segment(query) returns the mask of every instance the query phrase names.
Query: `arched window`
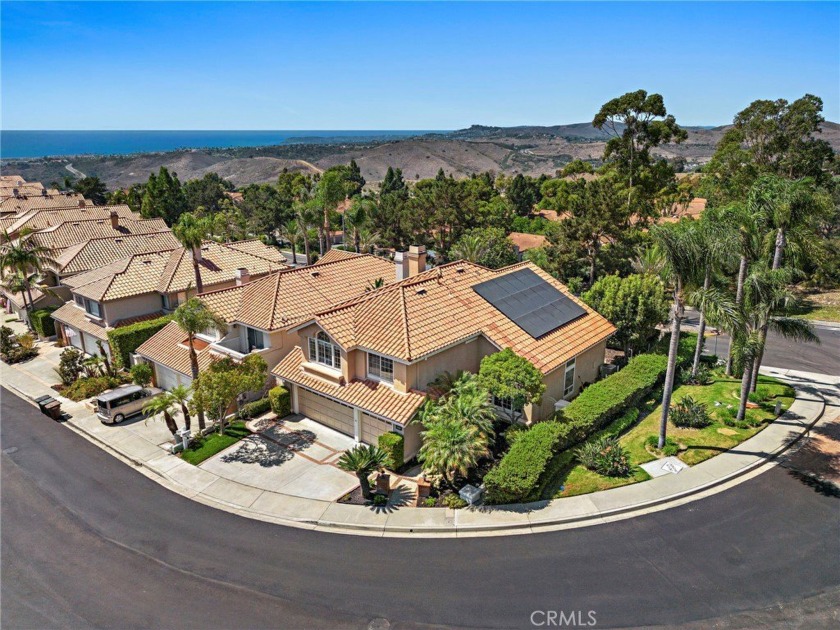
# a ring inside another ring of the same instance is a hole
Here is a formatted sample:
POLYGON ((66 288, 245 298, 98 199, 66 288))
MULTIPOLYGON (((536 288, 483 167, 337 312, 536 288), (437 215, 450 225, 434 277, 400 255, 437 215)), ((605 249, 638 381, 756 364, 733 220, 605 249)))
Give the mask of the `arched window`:
POLYGON ((309 361, 316 362, 338 369, 341 367, 341 357, 339 347, 332 342, 327 334, 320 330, 316 336, 308 338, 309 354, 309 361))

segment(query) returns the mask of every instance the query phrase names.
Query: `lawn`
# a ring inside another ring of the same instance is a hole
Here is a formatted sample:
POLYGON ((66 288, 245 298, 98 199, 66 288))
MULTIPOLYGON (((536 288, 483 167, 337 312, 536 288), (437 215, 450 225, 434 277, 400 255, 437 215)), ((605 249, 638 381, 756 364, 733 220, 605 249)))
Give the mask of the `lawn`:
POLYGON ((182 459, 194 465, 197 465, 247 436, 252 434, 246 427, 244 422, 233 422, 227 426, 222 434, 215 432, 201 438, 194 440, 189 449, 188 449, 181 454, 182 459))
MULTIPOLYGON (((717 375, 711 384, 700 386, 683 385, 674 390, 673 401, 676 402, 689 395, 706 405, 713 420, 713 424, 701 429, 678 428, 669 422, 668 437, 680 444, 680 451, 677 456, 688 465, 694 465, 729 449, 759 432, 774 418, 774 408, 777 400, 781 401, 783 410, 788 409, 793 400, 793 392, 791 388, 770 377, 759 376, 759 385, 771 398, 756 408, 747 410, 747 424, 756 426, 733 427, 724 423, 726 412, 721 411, 730 405, 737 410, 740 381, 717 375)), ((631 465, 631 474, 626 477, 606 477, 589 470, 579 464, 568 454, 561 455, 569 460, 568 465, 563 468, 549 488, 545 498, 572 496, 626 485, 649 479, 649 475, 639 465, 654 460, 657 456, 646 448, 645 443, 649 436, 658 435, 661 405, 649 403, 642 411, 642 420, 620 438, 619 442, 626 451, 631 465)))
POLYGON ((805 308, 795 316, 807 319, 823 321, 840 322, 840 291, 815 292, 804 296, 805 308))

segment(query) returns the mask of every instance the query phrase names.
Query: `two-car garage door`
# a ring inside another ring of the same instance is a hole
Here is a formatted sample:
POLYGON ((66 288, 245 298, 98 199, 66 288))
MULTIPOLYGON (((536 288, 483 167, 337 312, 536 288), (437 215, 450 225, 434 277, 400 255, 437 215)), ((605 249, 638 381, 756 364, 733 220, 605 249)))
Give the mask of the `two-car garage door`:
POLYGON ((334 429, 350 436, 354 436, 354 425, 353 408, 317 394, 301 387, 297 387, 299 412, 308 417, 334 429))
POLYGON ((188 386, 191 385, 192 379, 160 364, 155 364, 156 379, 156 383, 159 388, 169 391, 179 384, 188 386))

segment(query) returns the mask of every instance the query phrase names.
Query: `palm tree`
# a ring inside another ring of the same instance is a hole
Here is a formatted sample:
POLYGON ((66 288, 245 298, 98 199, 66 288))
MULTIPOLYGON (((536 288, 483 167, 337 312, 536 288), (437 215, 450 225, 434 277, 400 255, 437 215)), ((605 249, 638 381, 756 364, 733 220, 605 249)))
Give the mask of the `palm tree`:
POLYGON ((385 286, 384 278, 380 277, 372 281, 368 281, 368 284, 365 289, 366 292, 374 291, 385 286))
POLYGON ((673 300, 671 312, 671 333, 665 382, 663 390, 662 409, 658 447, 663 449, 667 433, 667 423, 671 398, 675 381, 681 324, 684 317, 687 291, 696 281, 700 257, 696 226, 689 221, 683 220, 678 223, 665 225, 656 225, 651 228, 651 234, 665 261, 664 272, 672 288, 673 300))
POLYGON ((421 433, 423 440, 417 459, 423 464, 424 470, 442 476, 444 480, 451 488, 456 474, 467 475, 470 469, 474 468, 480 459, 489 453, 487 436, 476 425, 468 424, 457 418, 442 415, 427 422, 425 431, 421 433))
POLYGON ((375 201, 368 197, 356 197, 351 206, 344 214, 345 222, 345 231, 348 227, 352 230, 353 242, 356 253, 361 253, 361 229, 366 226, 370 219, 372 212, 375 207, 375 201))
POLYGON ((285 223, 278 226, 277 230, 278 238, 282 241, 288 242, 290 246, 292 254, 292 264, 297 265, 296 252, 296 246, 300 236, 300 228, 298 222, 294 218, 285 223))
POLYGON ((745 280, 743 298, 737 325, 732 331, 732 343, 735 347, 735 354, 744 365, 742 378, 740 402, 737 420, 743 420, 745 413, 748 396, 751 391, 755 365, 760 361, 760 356, 763 349, 762 331, 770 329, 788 339, 804 342, 820 343, 810 323, 803 319, 785 317, 784 313, 789 309, 796 306, 798 301, 796 297, 787 287, 791 277, 790 272, 781 269, 769 270, 763 266, 754 269, 745 280))
MULTIPOLYGON (((5 240, 0 248, 0 279, 5 279, 8 273, 18 276, 15 282, 24 295, 24 306, 28 315, 33 305, 31 290, 32 282, 43 269, 51 253, 51 249, 35 244, 31 239, 27 238, 29 232, 23 231, 14 241, 10 238, 8 232, 4 231, 5 240)), ((26 325, 30 326, 28 316, 26 325)))
POLYGON ((152 417, 163 416, 166 425, 174 437, 177 433, 178 429, 177 425, 172 415, 176 402, 168 392, 163 393, 153 397, 143 405, 143 412, 152 417))
POLYGON ((338 467, 342 470, 356 474, 359 481, 364 498, 369 501, 372 496, 368 477, 374 472, 384 467, 388 460, 388 454, 377 446, 363 445, 358 445, 343 453, 337 462, 338 467))
MULTIPOLYGON (((198 360, 194 345, 195 335, 209 329, 216 329, 223 333, 226 331, 226 322, 207 307, 197 298, 193 297, 177 308, 173 315, 173 319, 187 335, 192 376, 193 380, 197 379, 199 374, 198 360)), ((197 412, 199 428, 202 432, 205 428, 204 410, 199 408, 197 412)))
POLYGON ((371 253, 372 249, 382 240, 379 231, 371 231, 370 229, 364 228, 359 231, 358 241, 360 252, 371 253))
POLYGON ((307 265, 311 264, 309 233, 310 229, 318 222, 318 215, 314 208, 303 202, 295 202, 295 207, 297 222, 301 236, 303 240, 306 260, 307 265))
POLYGON ((450 260, 463 260, 474 263, 478 263, 485 254, 487 250, 487 243, 477 234, 468 234, 461 237, 457 243, 452 248, 449 253, 450 260))
POLYGON ((200 269, 201 255, 201 248, 207 232, 207 224, 205 220, 197 218, 192 213, 185 213, 180 216, 178 221, 173 227, 172 231, 175 236, 185 248, 190 250, 192 255, 196 286, 197 293, 203 293, 203 286, 200 269))
POLYGON ((496 414, 491 404, 488 392, 478 385, 476 376, 472 374, 465 374, 455 385, 450 395, 445 400, 440 411, 441 415, 447 418, 459 421, 478 430, 488 445, 492 442, 494 434, 493 424, 496 419, 496 414))
POLYGON ((180 406, 184 419, 185 427, 188 431, 191 427, 191 419, 188 407, 191 391, 190 387, 183 385, 177 385, 170 390, 169 393, 174 403, 180 406))
POLYGON ((431 381, 427 385, 427 389, 432 393, 440 398, 447 396, 455 387, 457 382, 467 373, 463 370, 458 370, 454 372, 445 371, 439 374, 431 381))
POLYGON ((631 267, 634 272, 638 274, 659 276, 661 274, 665 264, 661 253, 654 245, 643 249, 639 252, 635 259, 631 260, 631 267))
POLYGON ((92 355, 83 360, 83 365, 86 373, 89 378, 97 377, 102 375, 103 365, 104 363, 102 358, 98 355, 92 355))

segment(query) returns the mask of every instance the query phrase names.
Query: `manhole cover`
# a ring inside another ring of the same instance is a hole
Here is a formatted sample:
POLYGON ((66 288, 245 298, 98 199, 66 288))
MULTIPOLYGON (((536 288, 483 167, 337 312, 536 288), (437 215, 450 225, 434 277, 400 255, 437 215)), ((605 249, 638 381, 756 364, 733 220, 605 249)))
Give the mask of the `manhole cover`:
POLYGON ((384 618, 375 618, 369 623, 368 628, 370 630, 389 630, 391 626, 389 621, 384 618))
POLYGON ((10 454, 14 453, 18 451, 18 447, 10 447, 2 450, 3 454, 10 454))

